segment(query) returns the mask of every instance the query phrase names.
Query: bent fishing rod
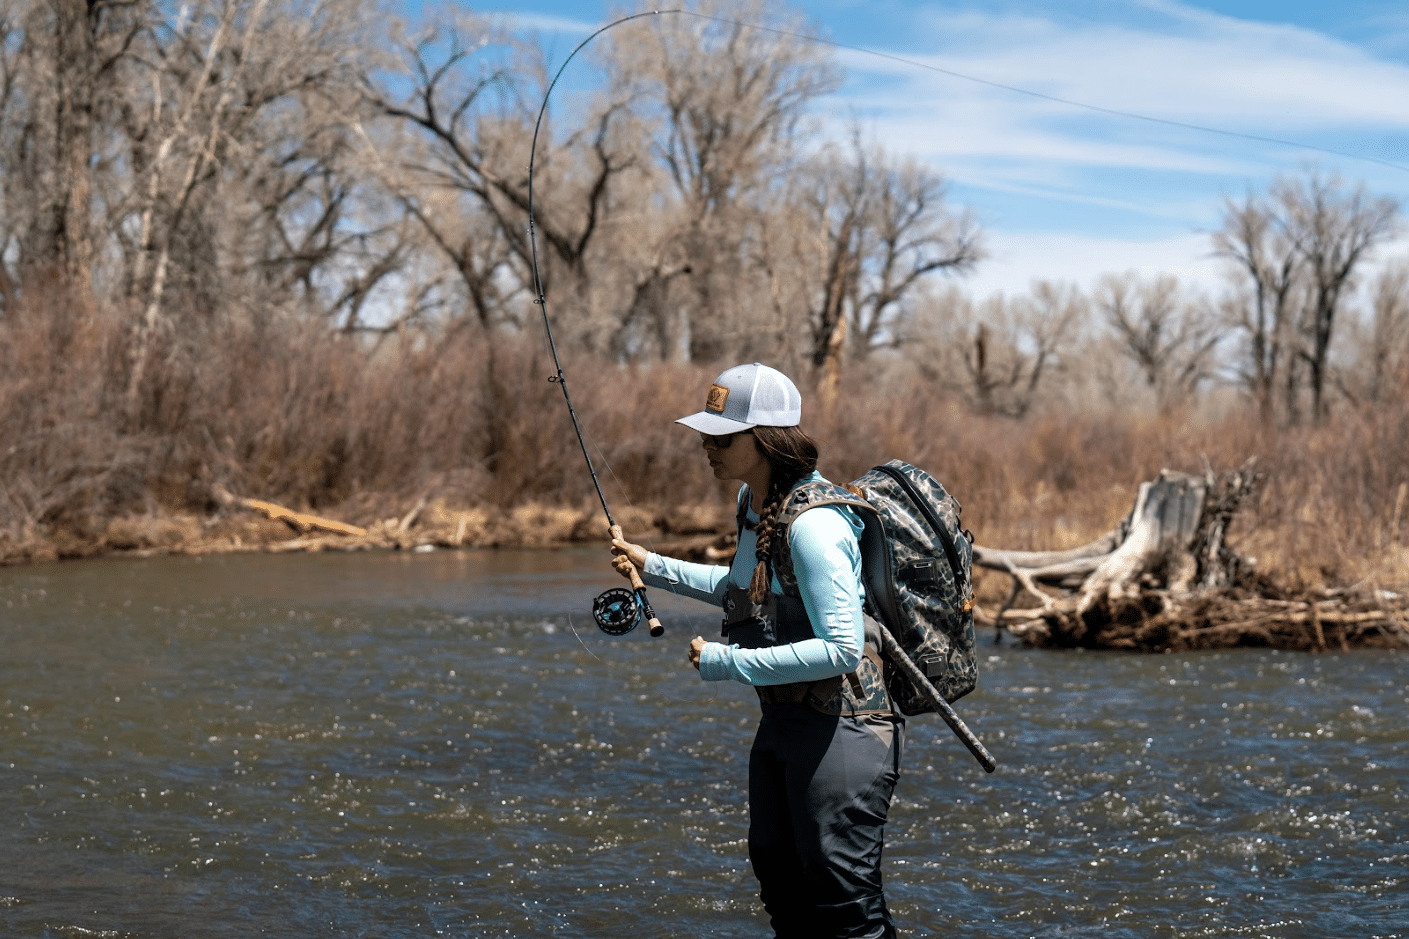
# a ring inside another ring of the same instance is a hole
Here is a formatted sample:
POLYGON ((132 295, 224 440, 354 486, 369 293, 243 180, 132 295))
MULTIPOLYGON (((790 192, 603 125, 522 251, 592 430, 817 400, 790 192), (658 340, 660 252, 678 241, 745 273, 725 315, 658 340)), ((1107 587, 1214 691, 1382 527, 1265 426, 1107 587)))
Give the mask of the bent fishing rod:
MULTIPOLYGON (((658 15, 658 10, 626 16, 598 29, 577 45, 560 66, 546 90, 536 120, 531 144, 528 177, 528 231, 535 295, 534 302, 539 306, 555 373, 549 380, 561 389, 583 456, 608 524, 609 535, 615 540, 623 539, 622 530, 613 517, 589 451, 570 393, 553 334, 539 262, 534 219, 534 174, 538 138, 553 89, 576 54, 603 32, 623 23, 643 17, 658 15)), ((601 630, 616 637, 633 631, 643 617, 648 623, 652 637, 662 637, 664 629, 650 604, 639 572, 633 564, 630 568, 631 589, 612 588, 599 595, 593 603, 593 617, 601 630)))

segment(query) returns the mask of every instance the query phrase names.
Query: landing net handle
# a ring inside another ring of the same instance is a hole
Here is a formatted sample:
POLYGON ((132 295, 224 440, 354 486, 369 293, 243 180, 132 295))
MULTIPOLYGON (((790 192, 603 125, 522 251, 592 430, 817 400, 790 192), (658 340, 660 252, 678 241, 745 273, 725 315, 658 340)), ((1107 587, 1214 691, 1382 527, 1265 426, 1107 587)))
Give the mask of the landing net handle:
POLYGON ((908 655, 887 628, 881 624, 880 631, 883 648, 887 661, 901 668, 918 688, 932 701, 941 717, 987 773, 994 773, 998 764, 986 748, 908 655))

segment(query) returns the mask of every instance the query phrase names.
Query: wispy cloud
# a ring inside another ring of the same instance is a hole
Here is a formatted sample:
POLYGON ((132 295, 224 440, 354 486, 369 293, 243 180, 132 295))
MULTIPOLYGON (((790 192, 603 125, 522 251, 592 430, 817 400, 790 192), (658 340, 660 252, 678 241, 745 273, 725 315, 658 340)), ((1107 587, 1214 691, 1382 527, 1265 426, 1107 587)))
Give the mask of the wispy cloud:
POLYGON ((601 22, 595 19, 526 12, 486 10, 482 15, 506 29, 545 33, 565 33, 585 36, 600 26, 601 22))
POLYGON ((1367 34, 1366 46, 1382 56, 1409 59, 1409 10, 1402 7, 1396 11, 1377 13, 1367 18, 1364 23, 1367 34))
MULTIPOLYGON (((1378 48, 1303 26, 1240 19, 1172 0, 1148 0, 1061 7, 1024 0, 986 2, 982 8, 954 0, 911 7, 909 26, 883 52, 891 59, 845 49, 837 54, 851 78, 831 112, 840 119, 858 114, 887 149, 931 161, 954 182, 956 197, 986 218, 992 255, 969 286, 977 292, 1022 289, 1031 277, 1067 279, 1088 285, 1103 273, 1126 269, 1180 273, 1205 286, 1217 281, 1221 265, 1209 256, 1208 230, 1219 225, 1226 197, 1262 188, 1274 177, 1315 166, 1392 194, 1409 191, 1409 173, 1373 161, 1409 159, 1409 64, 1378 53, 1378 48)), ((1409 30, 1408 13, 1393 24, 1409 30)))
POLYGON ((1154 219, 1208 222, 1225 194, 1313 164, 1402 191, 1409 182, 1409 172, 1373 163, 1409 154, 1409 67, 1308 27, 1243 20, 1168 0, 1106 5, 1099 20, 1033 3, 1013 3, 996 10, 932 4, 914 8, 912 26, 894 49, 878 50, 906 61, 847 50, 839 54, 853 79, 839 98, 840 111, 862 115, 890 149, 922 155, 968 186, 1003 192, 1026 190, 1043 198, 1126 208, 1154 219))
MULTIPOLYGON (((927 51, 895 52, 914 65, 849 52, 843 57, 851 70, 889 77, 899 100, 982 99, 1013 110, 1050 116, 1053 102, 966 81, 942 70, 1100 108, 1263 136, 1295 132, 1320 133, 1359 127, 1409 132, 1409 66, 1374 58, 1367 51, 1301 27, 1250 22, 1164 2, 1141 24, 1059 20, 1029 13, 949 12, 934 6, 917 8, 914 35, 933 37, 927 51)), ((1062 105, 1073 118, 1089 118, 1094 112, 1062 105)))

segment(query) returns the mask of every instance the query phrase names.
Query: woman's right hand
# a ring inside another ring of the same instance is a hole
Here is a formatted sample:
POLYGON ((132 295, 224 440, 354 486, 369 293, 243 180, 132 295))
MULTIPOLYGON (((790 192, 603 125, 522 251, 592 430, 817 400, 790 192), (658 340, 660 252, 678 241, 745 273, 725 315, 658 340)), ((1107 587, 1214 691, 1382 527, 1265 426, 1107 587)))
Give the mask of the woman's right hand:
POLYGON ((614 569, 625 578, 631 579, 633 571, 638 574, 644 570, 648 555, 648 550, 639 545, 626 541, 620 537, 614 537, 612 541, 613 565, 614 569))

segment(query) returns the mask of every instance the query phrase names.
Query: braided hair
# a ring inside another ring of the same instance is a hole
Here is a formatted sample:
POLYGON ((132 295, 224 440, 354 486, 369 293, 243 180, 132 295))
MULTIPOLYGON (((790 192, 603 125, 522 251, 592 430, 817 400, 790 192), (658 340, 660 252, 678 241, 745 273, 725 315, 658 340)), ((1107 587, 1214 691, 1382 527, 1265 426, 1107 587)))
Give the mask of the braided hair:
POLYGON ((771 469, 770 482, 760 513, 760 520, 756 528, 757 541, 756 564, 749 587, 749 595, 752 603, 766 602, 771 582, 771 551, 777 517, 788 494, 797 483, 816 469, 818 454, 817 444, 796 426, 780 427, 759 425, 753 428, 753 434, 771 469))

